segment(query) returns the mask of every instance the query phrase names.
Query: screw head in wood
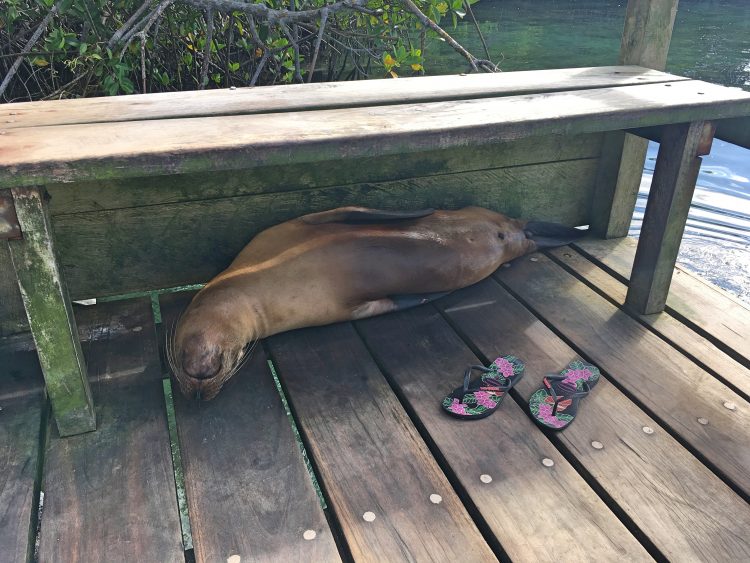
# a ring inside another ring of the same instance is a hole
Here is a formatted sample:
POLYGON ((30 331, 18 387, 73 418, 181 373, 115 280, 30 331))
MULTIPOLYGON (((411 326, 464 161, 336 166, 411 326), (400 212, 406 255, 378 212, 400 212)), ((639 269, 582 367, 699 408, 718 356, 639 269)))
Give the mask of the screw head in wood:
POLYGON ((709 422, 708 419, 707 419, 703 417, 699 417, 697 420, 698 423, 702 425, 708 425, 709 422))
POLYGON ((602 443, 598 441, 593 441, 592 440, 591 445, 593 448, 599 450, 604 448, 602 447, 604 447, 602 443))
POLYGON ((440 494, 431 494, 429 498, 432 503, 435 504, 440 504, 443 500, 440 494))
POLYGON ((554 462, 552 459, 548 458, 544 458, 543 460, 542 458, 542 464, 547 467, 551 467, 554 466, 554 462))
POLYGON ((487 484, 492 482, 492 480, 493 480, 491 476, 487 474, 483 474, 481 475, 480 476, 480 481, 487 484))
POLYGON ((240 555, 235 554, 228 557, 226 561, 228 562, 226 563, 241 563, 241 559, 240 555))
POLYGON ((303 534, 303 539, 308 540, 312 540, 316 538, 317 534, 314 530, 308 529, 303 534))
POLYGON ((372 512, 368 511, 363 514, 363 519, 367 522, 372 522, 376 519, 376 515, 372 512))
POLYGON ((733 410, 732 411, 736 410, 737 407, 736 404, 730 401, 727 401, 723 403, 723 406, 729 410, 733 410))
POLYGON ((649 435, 654 433, 654 429, 648 426, 644 426, 642 429, 644 433, 649 434, 649 435))
POLYGON ((538 262, 538 258, 534 257, 531 257, 529 260, 532 262, 538 262))

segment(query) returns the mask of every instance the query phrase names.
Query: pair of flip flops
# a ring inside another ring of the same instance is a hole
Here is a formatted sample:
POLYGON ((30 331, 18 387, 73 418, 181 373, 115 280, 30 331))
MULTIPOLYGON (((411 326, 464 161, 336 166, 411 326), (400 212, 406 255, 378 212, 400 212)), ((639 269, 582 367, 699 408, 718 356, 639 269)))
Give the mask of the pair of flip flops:
MULTIPOLYGON (((523 377, 524 363, 514 356, 500 356, 489 367, 479 366, 469 366, 465 372, 463 385, 455 390, 443 400, 442 407, 450 414, 461 419, 477 419, 489 416, 499 407, 506 394, 523 377), (479 378, 472 381, 470 376, 474 370, 482 372, 479 378)), ((600 371, 594 366, 581 361, 574 361, 558 374, 548 374, 543 380, 543 386, 532 394, 529 403, 530 412, 537 423, 549 429, 562 430, 571 424, 578 411, 580 400, 589 394, 600 378, 600 371)))

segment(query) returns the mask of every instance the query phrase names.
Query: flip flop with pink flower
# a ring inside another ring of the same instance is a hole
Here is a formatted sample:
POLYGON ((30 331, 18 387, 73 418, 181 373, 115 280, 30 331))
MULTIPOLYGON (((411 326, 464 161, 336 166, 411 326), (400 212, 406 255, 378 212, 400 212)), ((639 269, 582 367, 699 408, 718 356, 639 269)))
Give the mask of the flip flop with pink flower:
POLYGON ((588 395, 600 378, 600 371, 596 366, 580 361, 574 361, 565 369, 558 374, 547 375, 543 380, 543 387, 534 392, 530 398, 529 403, 530 412, 535 421, 542 426, 555 430, 561 430, 570 425, 575 418, 578 411, 580 400, 588 395))
POLYGON ((514 356, 507 355, 499 357, 492 362, 489 367, 474 365, 467 368, 464 375, 464 382, 462 386, 457 388, 443 400, 442 405, 445 411, 453 416, 464 419, 477 419, 486 417, 493 413, 500 405, 507 392, 523 377, 524 363, 514 356), (473 371, 481 372, 480 377, 472 381, 471 376, 473 371))

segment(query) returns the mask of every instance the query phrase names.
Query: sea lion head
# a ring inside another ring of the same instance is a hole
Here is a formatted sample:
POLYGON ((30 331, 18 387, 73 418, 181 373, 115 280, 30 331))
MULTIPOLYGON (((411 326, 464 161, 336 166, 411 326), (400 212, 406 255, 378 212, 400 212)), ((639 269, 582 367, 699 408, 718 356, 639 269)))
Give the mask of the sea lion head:
POLYGON ((215 397, 224 385, 244 364, 251 354, 258 341, 248 334, 246 323, 232 310, 234 303, 224 298, 220 300, 200 292, 179 319, 173 333, 167 344, 169 364, 182 392, 188 398, 209 400, 215 397))

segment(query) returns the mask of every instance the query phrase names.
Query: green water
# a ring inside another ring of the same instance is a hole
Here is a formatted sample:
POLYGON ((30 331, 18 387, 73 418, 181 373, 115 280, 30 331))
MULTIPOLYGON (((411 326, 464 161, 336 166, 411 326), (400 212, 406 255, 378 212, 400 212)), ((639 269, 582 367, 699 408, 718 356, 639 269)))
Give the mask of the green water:
MULTIPOLYGON (((500 62, 500 69, 507 71, 616 64, 627 1, 557 0, 481 0, 472 7, 488 45, 493 62, 500 62)), ((682 75, 727 85, 750 88, 750 0, 680 0, 668 61, 667 70, 682 75)), ((427 45, 427 71, 431 74, 445 74, 466 71, 464 60, 443 42, 434 41, 427 45)), ((482 59, 486 56, 473 25, 467 16, 455 30, 449 29, 450 33, 472 53, 482 59)))

